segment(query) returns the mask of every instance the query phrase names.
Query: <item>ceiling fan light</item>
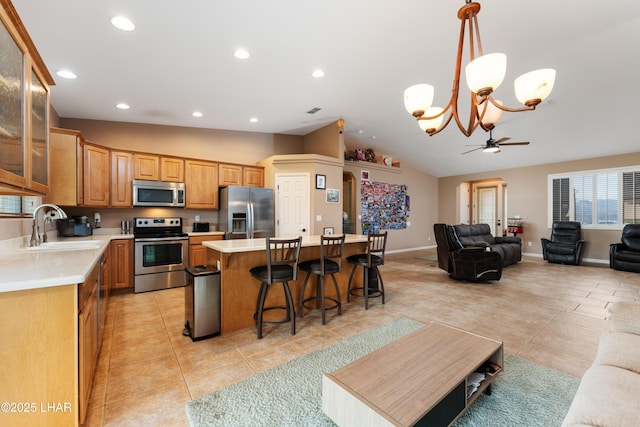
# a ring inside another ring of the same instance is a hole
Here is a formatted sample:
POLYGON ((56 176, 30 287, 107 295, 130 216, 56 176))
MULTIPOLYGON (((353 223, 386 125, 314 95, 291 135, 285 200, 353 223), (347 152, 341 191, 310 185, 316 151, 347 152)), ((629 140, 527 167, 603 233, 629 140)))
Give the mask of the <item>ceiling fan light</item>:
POLYGON ((541 102, 551 93, 554 85, 556 73, 555 69, 546 68, 548 69, 541 69, 529 72, 522 75, 515 79, 514 84, 516 98, 523 104, 529 106, 534 106, 541 102))
POLYGON ((483 149, 482 151, 486 153, 496 153, 500 151, 500 149, 498 146, 492 145, 494 146, 489 146, 483 149))
POLYGON ((424 132, 431 133, 440 127, 443 120, 444 115, 439 115, 444 110, 439 107, 429 107, 425 112, 422 117, 432 117, 438 115, 438 117, 431 119, 419 119, 418 123, 420 127, 424 132))
POLYGON ((406 89, 404 93, 404 104, 407 111, 415 117, 419 117, 423 115, 425 111, 429 109, 433 101, 434 93, 434 86, 427 84, 417 84, 406 89))
POLYGON ((505 54, 499 53, 493 53, 478 57, 469 63, 465 68, 467 85, 471 91, 481 96, 487 95, 499 87, 504 79, 506 71, 506 65, 507 59, 505 54))
MULTIPOLYGON (((482 119, 482 124, 491 129, 500 119, 503 111, 494 105, 490 101, 486 101, 486 110, 482 119)), ((494 101, 501 106, 503 105, 502 101, 496 100, 494 101)))

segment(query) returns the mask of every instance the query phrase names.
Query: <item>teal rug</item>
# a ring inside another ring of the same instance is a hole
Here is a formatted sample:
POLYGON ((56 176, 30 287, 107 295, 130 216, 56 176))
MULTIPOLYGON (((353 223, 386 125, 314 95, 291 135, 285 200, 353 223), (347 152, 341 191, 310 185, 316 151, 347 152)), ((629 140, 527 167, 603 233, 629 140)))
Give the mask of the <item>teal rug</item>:
MULTIPOLYGON (((192 426, 336 426, 321 410, 322 374, 333 371, 423 326, 423 324, 406 318, 399 318, 390 322, 301 357, 192 401, 186 405, 187 418, 192 426)), ((559 426, 567 411, 579 383, 578 379, 515 357, 506 355, 505 360, 505 369, 494 382, 492 396, 482 395, 456 423, 455 427, 468 426, 545 426, 559 426)))

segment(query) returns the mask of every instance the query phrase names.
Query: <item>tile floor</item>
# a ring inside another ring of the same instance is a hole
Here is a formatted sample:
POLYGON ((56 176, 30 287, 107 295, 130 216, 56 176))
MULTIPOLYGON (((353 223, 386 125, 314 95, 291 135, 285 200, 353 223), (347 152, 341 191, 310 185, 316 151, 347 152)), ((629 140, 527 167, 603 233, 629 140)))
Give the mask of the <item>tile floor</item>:
POLYGON ((188 401, 302 355, 400 316, 424 322, 435 320, 503 341, 507 353, 580 377, 594 359, 599 337, 607 328, 608 306, 617 300, 640 300, 640 275, 632 273, 618 272, 602 266, 566 266, 549 264, 538 258, 524 257, 521 263, 505 268, 501 281, 489 284, 454 282, 433 262, 416 258, 434 253, 434 250, 387 254, 387 263, 381 268, 387 294, 386 305, 375 298, 366 312, 360 299, 343 305, 343 315, 337 318, 332 311, 325 326, 321 325, 319 317, 311 314, 298 321, 296 336, 289 335, 289 325, 266 326, 264 339, 257 341, 254 327, 195 343, 182 334, 184 319, 184 287, 141 294, 126 293, 112 296, 91 398, 86 426, 188 426, 184 406, 188 401))

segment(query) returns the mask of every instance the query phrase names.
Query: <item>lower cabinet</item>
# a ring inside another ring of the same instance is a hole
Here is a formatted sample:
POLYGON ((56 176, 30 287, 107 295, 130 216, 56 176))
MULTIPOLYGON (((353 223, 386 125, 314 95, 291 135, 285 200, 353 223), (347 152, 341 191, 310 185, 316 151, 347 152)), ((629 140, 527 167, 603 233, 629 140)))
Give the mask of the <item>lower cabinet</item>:
POLYGON ((111 279, 112 289, 125 289, 133 287, 133 239, 116 239, 111 241, 110 245, 111 255, 111 279))
POLYGON ((202 242, 206 241, 215 240, 222 240, 222 235, 208 235, 206 236, 193 236, 189 238, 189 266, 203 265, 207 265, 207 252, 208 248, 202 245, 202 242))
POLYGON ((99 269, 97 265, 85 282, 79 285, 78 295, 79 311, 78 319, 79 341, 78 345, 79 351, 79 420, 81 424, 85 421, 88 409, 88 406, 99 349, 100 344, 99 335, 99 311, 98 307, 99 287, 99 269))

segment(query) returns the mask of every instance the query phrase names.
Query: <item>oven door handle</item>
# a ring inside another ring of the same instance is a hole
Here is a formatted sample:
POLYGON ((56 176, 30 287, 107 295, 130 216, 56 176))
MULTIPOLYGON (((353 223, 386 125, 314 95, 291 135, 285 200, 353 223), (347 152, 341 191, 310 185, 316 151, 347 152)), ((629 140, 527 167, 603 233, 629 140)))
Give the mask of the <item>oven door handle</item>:
POLYGON ((188 240, 188 236, 186 237, 169 237, 147 238, 134 238, 134 243, 137 242, 162 242, 181 241, 188 240))

